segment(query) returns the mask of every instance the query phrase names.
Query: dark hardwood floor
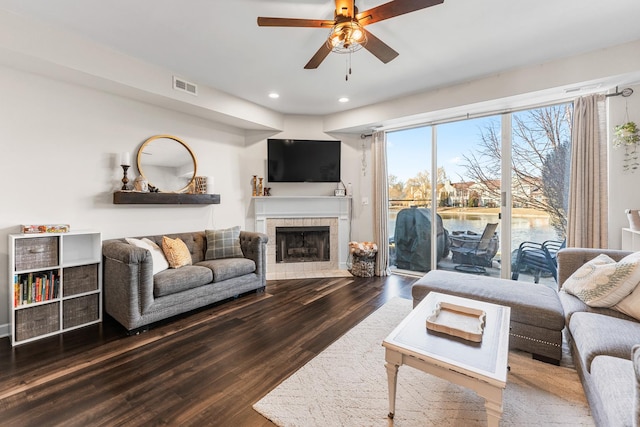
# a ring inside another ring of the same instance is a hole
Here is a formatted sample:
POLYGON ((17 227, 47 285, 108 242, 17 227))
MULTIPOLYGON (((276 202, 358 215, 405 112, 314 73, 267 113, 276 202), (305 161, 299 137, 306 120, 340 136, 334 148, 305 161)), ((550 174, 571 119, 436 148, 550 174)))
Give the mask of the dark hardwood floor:
POLYGON ((0 425, 21 426, 96 426, 161 425, 274 426, 251 408, 253 404, 342 335, 394 296, 410 299, 410 288, 415 278, 393 275, 385 278, 343 278, 270 281, 262 294, 251 293, 153 326, 149 331, 135 336, 127 336, 123 328, 107 316, 101 325, 90 326, 55 337, 12 348, 7 337, 0 340, 0 425))

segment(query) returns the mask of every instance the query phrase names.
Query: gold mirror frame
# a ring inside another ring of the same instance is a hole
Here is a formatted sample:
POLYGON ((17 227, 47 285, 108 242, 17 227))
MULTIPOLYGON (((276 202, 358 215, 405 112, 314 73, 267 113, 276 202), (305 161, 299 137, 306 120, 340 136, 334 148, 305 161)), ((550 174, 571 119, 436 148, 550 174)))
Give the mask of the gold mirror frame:
POLYGON ((156 135, 147 139, 140 147, 137 154, 137 167, 140 174, 142 176, 148 181, 148 184, 158 188, 158 191, 163 192, 180 193, 184 193, 194 186, 195 178, 197 174, 197 159, 190 147, 178 137, 170 135, 156 135), (160 139, 167 139, 172 140, 178 143, 186 149, 193 162, 193 173, 187 184, 182 188, 176 190, 166 191, 154 184, 144 172, 143 167, 143 158, 142 158, 145 148, 148 148, 153 141, 159 140, 160 139))

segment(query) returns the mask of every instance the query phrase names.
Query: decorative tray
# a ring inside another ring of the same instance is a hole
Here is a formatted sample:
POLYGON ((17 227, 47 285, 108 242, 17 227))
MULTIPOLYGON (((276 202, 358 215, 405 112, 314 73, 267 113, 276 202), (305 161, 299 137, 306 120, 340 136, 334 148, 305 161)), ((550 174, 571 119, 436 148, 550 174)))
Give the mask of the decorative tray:
POLYGON ((458 337, 467 340, 475 342, 481 342, 484 328, 486 313, 481 310, 462 306, 446 302, 438 302, 434 311, 426 320, 426 325, 427 329, 458 337))

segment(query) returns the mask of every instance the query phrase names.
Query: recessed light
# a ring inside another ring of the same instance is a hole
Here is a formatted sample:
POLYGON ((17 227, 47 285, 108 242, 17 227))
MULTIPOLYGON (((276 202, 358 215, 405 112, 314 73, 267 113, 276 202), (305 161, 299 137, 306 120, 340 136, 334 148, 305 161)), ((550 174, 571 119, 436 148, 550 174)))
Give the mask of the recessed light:
POLYGON ((345 97, 342 97, 337 100, 341 103, 344 103, 349 102, 349 98, 345 97))
POLYGON ((280 95, 278 93, 272 92, 268 94, 268 96, 273 99, 275 99, 279 98, 280 95))

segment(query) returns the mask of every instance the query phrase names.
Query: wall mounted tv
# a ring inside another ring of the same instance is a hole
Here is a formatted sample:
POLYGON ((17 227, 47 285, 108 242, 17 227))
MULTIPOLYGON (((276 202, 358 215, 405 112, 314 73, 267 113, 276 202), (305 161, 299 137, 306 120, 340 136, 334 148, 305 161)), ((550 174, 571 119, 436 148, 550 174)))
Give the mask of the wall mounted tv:
POLYGON ((268 139, 268 182, 274 183, 281 182, 331 182, 335 183, 341 181, 340 169, 341 159, 341 141, 329 140, 274 139, 268 139))

